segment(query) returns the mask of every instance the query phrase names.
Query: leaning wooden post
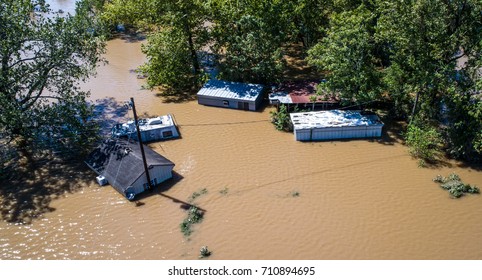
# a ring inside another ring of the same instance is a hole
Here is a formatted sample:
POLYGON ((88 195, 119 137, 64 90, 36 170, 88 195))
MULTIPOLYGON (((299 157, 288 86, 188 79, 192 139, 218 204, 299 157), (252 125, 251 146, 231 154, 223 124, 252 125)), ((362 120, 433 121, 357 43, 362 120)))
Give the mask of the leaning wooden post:
POLYGON ((134 100, 132 97, 130 98, 131 102, 133 111, 134 118, 137 134, 138 139, 142 157, 144 168, 146 174, 148 185, 148 189, 152 191, 152 187, 149 172, 148 168, 145 154, 142 141, 141 135, 138 122, 135 106, 134 100))

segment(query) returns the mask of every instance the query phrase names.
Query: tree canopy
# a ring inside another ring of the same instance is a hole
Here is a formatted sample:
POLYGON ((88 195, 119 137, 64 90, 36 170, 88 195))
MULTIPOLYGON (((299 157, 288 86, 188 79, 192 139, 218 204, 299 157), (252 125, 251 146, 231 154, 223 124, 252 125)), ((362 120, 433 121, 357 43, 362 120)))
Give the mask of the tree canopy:
POLYGON ((374 35, 374 24, 376 21, 376 14, 369 10, 363 4, 355 9, 332 14, 330 20, 330 27, 327 31, 327 35, 319 43, 309 50, 309 62, 322 70, 328 71, 326 86, 335 92, 342 92, 342 97, 350 101, 360 102, 364 102, 378 99, 380 91, 380 72, 376 66, 377 59, 374 54, 376 47, 374 35))
POLYGON ((51 149, 72 148, 77 151, 96 137, 95 123, 91 122, 91 108, 86 102, 87 93, 79 90, 78 81, 84 81, 92 74, 100 59, 104 44, 102 39, 100 26, 94 15, 90 2, 82 1, 78 3, 76 15, 64 15, 51 11, 44 1, 34 2, 27 0, 16 1, 5 0, 0 5, 0 131, 4 138, 25 151, 35 147, 51 149))

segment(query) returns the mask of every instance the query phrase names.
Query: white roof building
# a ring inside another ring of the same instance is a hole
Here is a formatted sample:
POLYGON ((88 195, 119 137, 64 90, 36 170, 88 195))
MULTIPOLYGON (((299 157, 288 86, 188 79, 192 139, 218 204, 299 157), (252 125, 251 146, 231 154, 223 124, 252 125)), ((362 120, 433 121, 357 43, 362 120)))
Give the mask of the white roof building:
POLYGON ((383 124, 377 115, 373 114, 363 114, 359 111, 330 110, 330 111, 307 112, 290 114, 296 140, 301 141, 326 140, 337 139, 360 138, 381 137, 383 124))

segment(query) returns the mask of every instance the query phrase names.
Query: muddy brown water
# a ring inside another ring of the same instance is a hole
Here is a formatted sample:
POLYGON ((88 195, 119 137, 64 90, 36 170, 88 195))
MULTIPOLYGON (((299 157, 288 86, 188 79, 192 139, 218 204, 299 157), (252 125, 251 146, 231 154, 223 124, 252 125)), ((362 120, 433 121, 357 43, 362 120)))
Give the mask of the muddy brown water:
POLYGON ((106 57, 111 63, 98 69, 98 76, 84 86, 92 91, 92 100, 111 98, 120 103, 134 96, 139 111, 152 115, 173 113, 180 127, 182 139, 153 143, 151 147, 174 162, 178 179, 167 183, 163 192, 157 191, 142 198, 138 204, 129 202, 111 187, 100 187, 92 181, 94 173, 86 174, 87 187, 52 201, 50 205, 55 210, 34 220, 28 226, 0 222, 0 259, 197 259, 200 247, 206 245, 214 252, 210 259, 482 259, 482 198, 478 195, 469 195, 460 199, 452 199, 431 180, 438 174, 446 175, 455 171, 467 183, 482 185, 482 173, 475 168, 462 167, 456 162, 449 162, 449 166, 437 168, 419 168, 406 149, 395 137, 386 134, 381 141, 362 140, 304 143, 296 142, 292 134, 277 132, 268 121, 270 108, 258 113, 201 106, 194 101, 181 103, 163 103, 156 93, 140 89, 143 83, 130 71, 146 60, 140 51, 140 43, 116 39, 109 42, 106 57), (185 204, 193 193, 206 188, 207 192, 193 201, 206 211, 202 222, 194 226, 192 235, 187 239, 180 231, 180 223, 186 217, 185 204))

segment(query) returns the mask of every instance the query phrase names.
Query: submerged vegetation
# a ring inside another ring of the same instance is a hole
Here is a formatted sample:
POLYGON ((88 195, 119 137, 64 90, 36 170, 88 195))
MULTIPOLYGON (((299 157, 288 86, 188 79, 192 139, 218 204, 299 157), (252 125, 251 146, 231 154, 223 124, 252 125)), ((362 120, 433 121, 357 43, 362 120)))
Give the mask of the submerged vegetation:
POLYGON ((181 232, 187 237, 190 236, 193 231, 191 227, 194 224, 199 223, 202 221, 203 217, 203 213, 200 209, 195 206, 191 206, 188 211, 188 215, 183 221, 180 225, 181 232))
POLYGON ((288 113, 287 106, 283 104, 279 106, 279 110, 270 112, 271 116, 271 121, 274 125, 277 130, 282 131, 291 131, 293 130, 289 112, 288 113))
MULTIPOLYGON (((194 224, 200 223, 203 220, 204 212, 196 206, 195 205, 191 205, 187 212, 187 216, 182 222, 180 225, 181 232, 187 237, 190 236, 193 231, 191 227, 194 224)), ((208 192, 206 188, 204 188, 199 191, 193 192, 189 198, 189 203, 193 203, 195 199, 196 199, 202 195, 207 194, 208 192)))
POLYGON ((223 195, 227 195, 229 190, 228 186, 227 188, 226 186, 225 188, 219 191, 219 193, 223 195))
POLYGON ((474 194, 480 194, 480 189, 476 186, 472 186, 468 184, 463 183, 460 177, 456 173, 451 173, 448 177, 444 177, 438 174, 433 180, 435 182, 440 184, 440 187, 448 191, 450 195, 454 198, 458 198, 462 197, 465 193, 474 194))
POLYGON ((196 198, 200 197, 200 196, 208 193, 208 190, 205 188, 204 188, 199 191, 193 192, 194 193, 190 196, 189 201, 189 202, 193 202, 196 198))
POLYGON ((409 125, 405 136, 406 142, 409 147, 409 151, 412 156, 419 159, 419 166, 423 167, 429 163, 435 163, 441 156, 442 138, 439 132, 435 128, 423 123, 420 123, 415 121, 410 124, 409 125))
POLYGON ((292 197, 299 197, 300 196, 300 192, 298 191, 291 191, 290 194, 292 197))
POLYGON ((200 250, 200 258, 204 258, 209 257, 212 253, 208 248, 207 246, 202 246, 200 250))

